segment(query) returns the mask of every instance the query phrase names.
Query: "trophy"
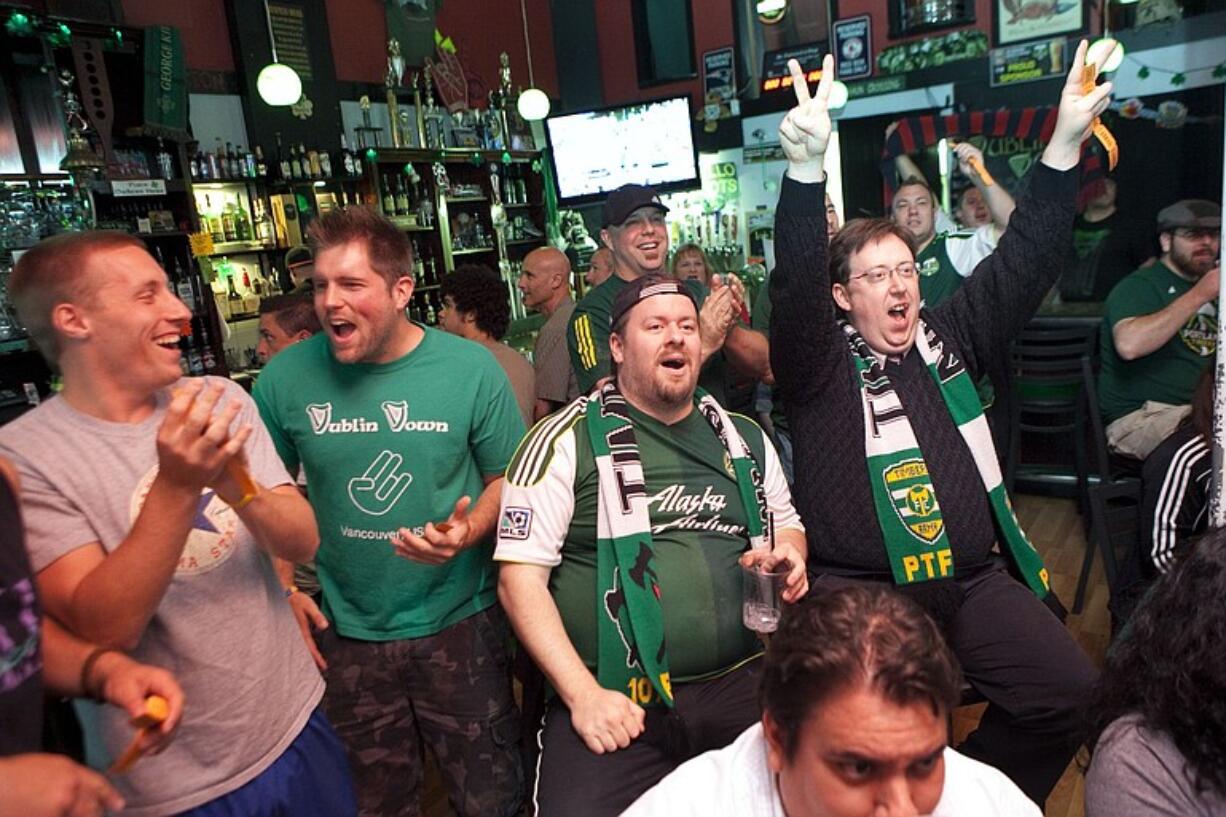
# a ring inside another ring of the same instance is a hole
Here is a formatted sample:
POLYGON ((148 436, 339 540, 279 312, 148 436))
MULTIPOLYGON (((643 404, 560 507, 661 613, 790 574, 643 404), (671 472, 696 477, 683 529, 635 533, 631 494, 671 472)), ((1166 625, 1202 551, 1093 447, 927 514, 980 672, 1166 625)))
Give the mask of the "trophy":
POLYGON ((364 125, 355 129, 359 149, 364 150, 370 147, 379 147, 382 128, 374 127, 371 122, 371 103, 368 95, 362 95, 359 100, 364 125))
POLYGON ((413 91, 414 107, 416 120, 417 142, 418 147, 426 148, 426 138, 423 103, 421 89, 421 84, 422 76, 420 72, 414 72, 411 79, 413 91))
POLYGON ((392 143, 394 148, 404 147, 398 105, 396 95, 396 89, 400 86, 405 67, 398 40, 392 37, 388 42, 388 48, 387 73, 385 77, 385 84, 392 143))
POLYGON ((436 105, 433 94, 432 78, 430 66, 428 64, 424 69, 424 78, 426 98, 424 120, 425 135, 426 139, 424 147, 433 150, 440 150, 444 148, 445 131, 444 116, 436 105))

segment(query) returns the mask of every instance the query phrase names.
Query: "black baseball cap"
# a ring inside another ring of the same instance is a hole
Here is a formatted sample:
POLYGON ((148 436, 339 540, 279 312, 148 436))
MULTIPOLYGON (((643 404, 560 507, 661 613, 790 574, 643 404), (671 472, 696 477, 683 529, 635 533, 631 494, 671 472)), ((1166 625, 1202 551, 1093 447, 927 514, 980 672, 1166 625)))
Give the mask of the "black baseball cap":
POLYGON ((620 225, 637 209, 648 206, 657 208, 661 213, 669 213, 669 208, 663 204, 657 191, 649 186, 634 184, 626 184, 609 193, 604 204, 602 214, 602 227, 620 225))
POLYGON ((613 302, 610 319, 610 327, 616 327, 622 317, 641 301, 658 295, 681 294, 690 299, 697 311, 699 307, 695 295, 684 282, 661 273, 650 273, 630 282, 617 293, 613 302))

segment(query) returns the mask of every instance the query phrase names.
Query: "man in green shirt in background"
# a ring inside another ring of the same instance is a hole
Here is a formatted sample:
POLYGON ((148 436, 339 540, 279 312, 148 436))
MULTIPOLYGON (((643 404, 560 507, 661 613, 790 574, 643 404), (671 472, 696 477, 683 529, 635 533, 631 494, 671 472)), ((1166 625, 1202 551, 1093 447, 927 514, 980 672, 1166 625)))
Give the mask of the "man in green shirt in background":
POLYGON ((1168 206, 1158 213, 1159 240, 1163 254, 1157 262, 1131 273, 1108 295, 1101 339, 1101 369, 1098 388, 1100 410, 1109 423, 1106 434, 1112 451, 1142 460, 1170 434, 1188 412, 1191 395, 1197 379, 1215 355, 1218 320, 1219 264, 1221 211, 1216 203, 1200 200, 1184 200, 1168 206))
MULTIPOLYGON (((611 307, 618 293, 628 284, 650 273, 665 273, 669 250, 669 234, 665 219, 668 210, 652 187, 628 183, 610 193, 603 206, 601 240, 611 252, 614 268, 612 276, 591 291, 577 303, 567 332, 567 344, 580 392, 589 392, 599 380, 610 374, 608 337, 611 307)), ((744 295, 742 285, 733 278, 731 282, 714 284, 710 295, 704 297, 700 284, 692 283, 694 295, 699 298, 702 315, 702 361, 704 365, 722 349, 729 362, 743 376, 758 378, 769 376, 769 347, 766 336, 738 323, 744 295)), ((702 385, 722 400, 725 374, 722 368, 704 373, 702 385)))
POLYGON ((482 347, 405 319, 413 288, 411 248, 404 234, 386 219, 363 207, 329 212, 312 226, 314 301, 324 332, 284 350, 267 364, 254 395, 279 453, 292 472, 303 466, 322 541, 317 560, 328 626, 316 635, 326 669, 325 708, 347 747, 362 815, 420 815, 423 737, 437 758, 453 812, 461 817, 510 817, 519 811, 523 791, 517 713, 511 692, 506 619, 496 602, 496 574, 490 554, 503 472, 525 430, 506 377, 491 354, 482 347))

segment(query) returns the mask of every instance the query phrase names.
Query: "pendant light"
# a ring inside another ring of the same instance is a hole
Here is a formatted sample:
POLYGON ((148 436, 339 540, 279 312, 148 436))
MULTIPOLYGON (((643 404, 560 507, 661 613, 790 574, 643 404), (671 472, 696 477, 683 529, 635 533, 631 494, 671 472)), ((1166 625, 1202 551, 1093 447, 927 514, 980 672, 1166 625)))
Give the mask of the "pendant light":
POLYGON ((272 62, 264 67, 257 76, 257 91, 262 100, 270 106, 279 107, 295 105, 302 96, 302 82, 297 72, 289 66, 278 61, 276 46, 267 0, 263 1, 271 50, 272 62))
POLYGON ((529 88, 520 92, 517 104, 518 112, 525 121, 532 121, 543 120, 548 116, 550 109, 550 101, 548 96, 535 86, 526 11, 525 0, 520 0, 529 77, 529 88))

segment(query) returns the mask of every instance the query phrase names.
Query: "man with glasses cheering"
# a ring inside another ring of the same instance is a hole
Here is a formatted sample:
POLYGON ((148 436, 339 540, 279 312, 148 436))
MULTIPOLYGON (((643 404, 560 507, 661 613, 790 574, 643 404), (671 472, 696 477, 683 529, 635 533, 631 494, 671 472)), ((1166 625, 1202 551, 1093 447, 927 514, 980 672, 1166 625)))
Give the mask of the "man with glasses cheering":
POLYGON ((1108 296, 1101 339, 1102 367, 1099 383, 1099 408, 1109 422, 1107 437, 1109 446, 1118 453, 1143 459, 1173 432, 1189 411, 1192 391, 1199 376, 1215 355, 1218 318, 1219 267, 1221 212, 1219 205, 1204 200, 1183 200, 1165 208, 1158 213, 1159 240, 1163 253, 1157 262, 1133 272, 1119 283, 1108 296))
POLYGON ((853 220, 827 245, 823 212, 824 154, 832 127, 826 105, 834 64, 827 56, 819 85, 812 98, 799 65, 790 63, 798 104, 780 124, 781 145, 789 162, 776 215, 776 268, 772 276, 772 367, 783 396, 795 448, 795 497, 808 537, 810 582, 816 594, 860 581, 890 583, 924 607, 940 625, 969 682, 990 701, 982 720, 959 751, 1003 771, 1041 806, 1077 749, 1078 713, 1096 676, 1088 658, 1048 608, 1057 608, 1042 561, 1020 528, 1004 491, 997 456, 973 385, 987 370, 1003 367, 1011 340, 1029 319, 1061 272, 1071 244, 1081 144, 1110 100, 1110 84, 1082 91, 1085 42, 1081 44, 1062 92, 1055 129, 997 248, 941 305, 921 309, 914 236, 902 226, 885 219, 853 220))

